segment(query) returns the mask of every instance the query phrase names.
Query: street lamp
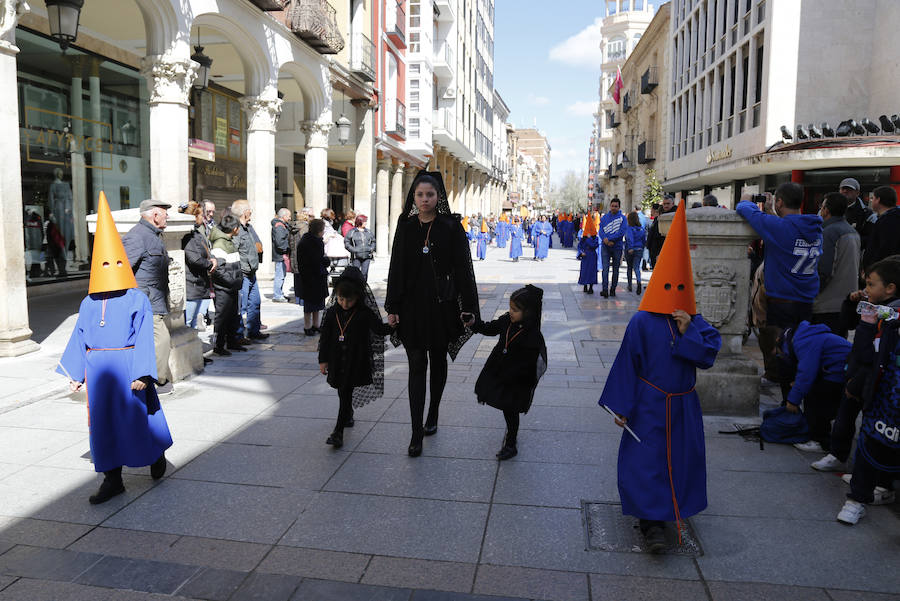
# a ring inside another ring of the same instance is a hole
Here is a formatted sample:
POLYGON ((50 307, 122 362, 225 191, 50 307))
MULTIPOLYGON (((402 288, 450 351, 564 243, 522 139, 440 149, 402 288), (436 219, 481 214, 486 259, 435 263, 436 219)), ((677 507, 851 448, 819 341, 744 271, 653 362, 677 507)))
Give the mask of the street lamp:
POLYGON ((204 49, 200 44, 199 26, 198 31, 197 45, 194 47, 195 53, 191 55, 191 60, 199 64, 198 72, 193 84, 193 88, 200 90, 205 89, 208 87, 211 66, 213 62, 211 58, 204 54, 204 49))
POLYGON ((351 121, 346 116, 342 114, 340 118, 336 122, 338 133, 338 140, 341 145, 345 145, 348 143, 350 136, 351 121))
POLYGON ((46 5, 51 36, 56 41, 64 52, 77 37, 80 15, 85 0, 46 0, 46 5))

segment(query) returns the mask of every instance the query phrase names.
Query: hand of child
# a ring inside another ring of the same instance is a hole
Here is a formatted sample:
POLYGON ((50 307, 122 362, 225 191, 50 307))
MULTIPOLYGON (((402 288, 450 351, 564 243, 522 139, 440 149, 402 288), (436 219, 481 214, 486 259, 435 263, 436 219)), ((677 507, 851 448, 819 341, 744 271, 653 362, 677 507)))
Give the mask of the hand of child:
POLYGON ((849 300, 852 302, 859 302, 868 298, 864 290, 857 290, 859 291, 852 292, 849 296, 849 300))
POLYGON ((397 327, 399 324, 399 315, 395 314, 388 314, 387 319, 388 319, 388 323, 390 327, 397 327))
POLYGON ((675 319, 679 332, 683 335, 685 334, 691 322, 691 316, 683 310, 676 310, 670 315, 675 319))
POLYGON ((328 369, 327 370, 328 364, 326 363, 319 363, 319 369, 321 374, 323 375, 327 375, 328 369))
POLYGON ((472 327, 475 323, 475 316, 471 313, 463 312, 459 315, 461 320, 466 327, 472 327))
POLYGON ((614 417, 614 422, 620 427, 624 428, 626 421, 627 423, 627 418, 621 415, 617 414, 616 415, 615 419, 614 417))
POLYGON ((70 379, 69 384, 70 391, 75 392, 79 392, 83 385, 81 382, 77 382, 70 379))
POLYGON ((799 413, 800 409, 798 406, 790 402, 786 402, 785 407, 785 409, 789 412, 794 414, 799 413))
POLYGON ((140 379, 136 379, 131 384, 131 389, 137 391, 141 391, 145 390, 147 386, 145 382, 140 379))

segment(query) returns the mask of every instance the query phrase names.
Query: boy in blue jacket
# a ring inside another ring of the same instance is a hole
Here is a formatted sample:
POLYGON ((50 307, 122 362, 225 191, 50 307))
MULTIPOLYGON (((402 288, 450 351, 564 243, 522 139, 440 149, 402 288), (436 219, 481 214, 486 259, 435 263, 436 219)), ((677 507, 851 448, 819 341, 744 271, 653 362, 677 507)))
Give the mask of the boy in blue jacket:
POLYGON ((601 241, 602 287, 601 295, 604 297, 615 296, 620 264, 622 259, 624 238, 627 225, 625 217, 620 211, 620 201, 616 197, 610 201, 609 211, 601 217, 599 228, 601 241), (611 286, 609 286, 609 273, 611 267, 612 279, 611 286))
POLYGON ((794 444, 800 451, 826 452, 829 447, 832 421, 836 416, 843 394, 845 365, 851 346, 847 340, 832 333, 829 327, 823 324, 813 325, 804 320, 799 323, 795 329, 786 329, 776 349, 780 362, 779 368, 786 381, 792 381, 785 405, 789 412, 798 413, 802 404, 809 427, 810 442, 794 444))

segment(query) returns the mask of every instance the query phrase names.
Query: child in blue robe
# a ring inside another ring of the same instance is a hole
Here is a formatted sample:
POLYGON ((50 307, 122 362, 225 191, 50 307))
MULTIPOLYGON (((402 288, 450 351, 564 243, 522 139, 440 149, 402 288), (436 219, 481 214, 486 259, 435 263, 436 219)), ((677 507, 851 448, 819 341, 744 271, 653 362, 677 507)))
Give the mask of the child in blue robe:
POLYGON ((482 221, 481 231, 477 234, 476 238, 477 242, 476 252, 478 260, 485 260, 486 256, 487 246, 490 238, 490 234, 484 221, 482 221))
POLYGON ((583 285, 583 292, 587 294, 594 294, 593 285, 598 283, 597 275, 598 269, 598 257, 599 239, 594 227, 593 221, 589 220, 587 224, 589 231, 580 241, 577 248, 578 256, 581 260, 580 275, 578 283, 583 285))
POLYGON ((518 262, 519 258, 523 255, 522 246, 524 239, 524 234, 517 219, 510 227, 510 244, 509 255, 513 262, 518 262))
POLYGON ((546 259, 548 255, 548 251, 550 247, 550 238, 552 234, 552 226, 546 221, 546 217, 542 215, 533 227, 534 260, 538 261, 542 261, 546 259))

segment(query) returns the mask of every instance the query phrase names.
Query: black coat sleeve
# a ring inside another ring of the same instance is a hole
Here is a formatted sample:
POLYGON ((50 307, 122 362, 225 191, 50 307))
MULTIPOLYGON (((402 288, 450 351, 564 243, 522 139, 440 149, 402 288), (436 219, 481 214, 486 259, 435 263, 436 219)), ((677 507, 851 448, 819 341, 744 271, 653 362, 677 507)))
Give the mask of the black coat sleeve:
POLYGON ((502 332, 503 328, 509 325, 509 320, 506 314, 497 319, 489 322, 483 322, 480 318, 476 319, 476 323, 473 325, 472 330, 477 333, 487 336, 497 336, 502 332))
POLYGON ((404 256, 404 252, 406 236, 406 228, 404 222, 399 222, 396 230, 390 262, 386 294, 386 298, 384 306, 386 311, 390 314, 398 314, 402 305, 405 281, 404 256))
POLYGON ((382 322, 378 316, 370 310, 368 311, 369 317, 369 329, 378 336, 386 336, 393 333, 393 328, 382 322))
POLYGON ((462 300, 462 311, 474 314, 476 318, 480 318, 480 309, 478 301, 477 289, 472 266, 471 251, 465 232, 458 221, 452 220, 451 229, 453 274, 455 284, 462 300))
POLYGON ((320 332, 318 352, 318 363, 328 363, 331 352, 331 346, 336 338, 334 332, 335 329, 334 306, 326 311, 323 318, 320 332))

